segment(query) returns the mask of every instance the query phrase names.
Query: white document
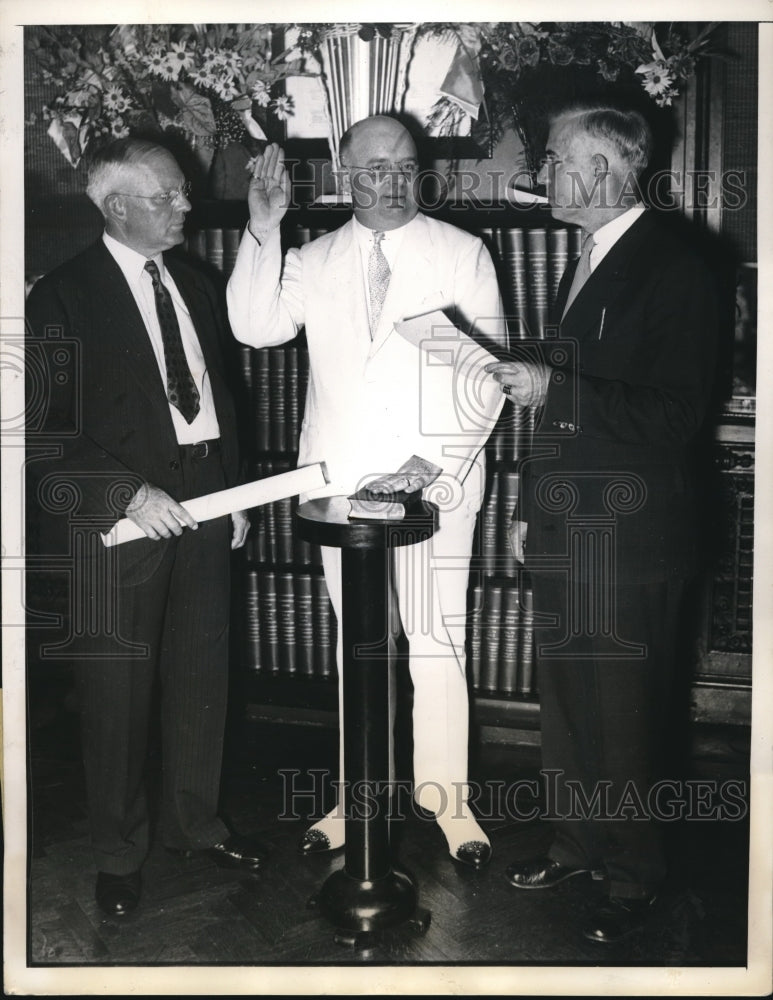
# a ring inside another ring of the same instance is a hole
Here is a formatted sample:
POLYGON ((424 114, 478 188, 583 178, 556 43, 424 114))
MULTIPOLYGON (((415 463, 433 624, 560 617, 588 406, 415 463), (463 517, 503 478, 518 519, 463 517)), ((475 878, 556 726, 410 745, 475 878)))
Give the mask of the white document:
POLYGON ((442 310, 434 310, 426 313, 396 321, 394 325, 396 332, 415 347, 431 354, 435 361, 455 367, 459 366, 481 370, 489 363, 499 360, 469 336, 454 326, 442 310))
MULTIPOLYGON (((199 522, 272 502, 325 486, 329 481, 324 463, 318 463, 207 495, 187 500, 181 505, 199 522)), ((145 537, 145 533, 131 519, 125 518, 118 521, 109 532, 101 536, 105 546, 109 547, 145 537)))

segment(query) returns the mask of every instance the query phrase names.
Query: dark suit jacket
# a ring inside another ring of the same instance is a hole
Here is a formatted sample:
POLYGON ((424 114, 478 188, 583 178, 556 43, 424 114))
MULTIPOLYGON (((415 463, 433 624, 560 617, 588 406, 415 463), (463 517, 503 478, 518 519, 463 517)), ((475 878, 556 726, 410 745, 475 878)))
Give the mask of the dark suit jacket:
MULTIPOLYGON (((558 338, 543 345, 553 373, 534 441, 534 455, 524 466, 523 520, 528 521, 527 557, 534 568, 552 556, 567 564, 570 524, 590 526, 614 519, 614 548, 610 554, 619 581, 651 581, 692 574, 698 557, 697 498, 691 467, 691 447, 704 420, 714 375, 718 317, 714 278, 699 256, 647 211, 620 239, 597 266, 561 323, 558 338)), ((555 318, 561 317, 575 268, 571 265, 561 280, 555 308, 555 318)))
MULTIPOLYGON (((177 442, 162 378, 141 315, 122 272, 101 240, 38 281, 27 301, 28 346, 27 350, 28 436, 28 485, 36 494, 27 498, 46 514, 56 515, 58 487, 71 482, 76 492, 72 500, 60 490, 62 513, 72 514, 103 529, 122 515, 131 497, 142 482, 150 482, 181 501, 183 485, 177 442), (38 456, 50 443, 59 453, 51 459, 38 456)), ((169 256, 164 260, 189 310, 206 360, 221 436, 222 459, 227 485, 235 484, 238 473, 236 419, 233 401, 226 383, 224 360, 226 327, 213 285, 184 261, 169 256)))

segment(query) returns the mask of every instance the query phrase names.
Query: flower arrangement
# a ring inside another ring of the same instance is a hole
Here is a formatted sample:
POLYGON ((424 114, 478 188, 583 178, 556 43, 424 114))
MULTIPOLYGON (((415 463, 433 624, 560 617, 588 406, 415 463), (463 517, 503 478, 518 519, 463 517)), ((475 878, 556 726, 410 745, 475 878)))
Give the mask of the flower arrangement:
MULTIPOLYGON (((711 36, 718 23, 708 23, 688 42, 684 26, 646 22, 557 22, 551 23, 495 22, 471 24, 437 24, 425 26, 431 32, 456 31, 461 49, 469 55, 473 73, 478 74, 484 90, 482 113, 472 131, 480 139, 496 142, 507 127, 514 127, 521 135, 529 168, 533 168, 534 123, 563 86, 565 97, 583 80, 599 89, 613 85, 634 97, 637 90, 661 108, 670 106, 696 68, 697 60, 710 53, 711 36)), ((445 95, 436 104, 429 124, 444 134, 454 134, 464 113, 452 95, 445 95)))
POLYGON ((277 92, 276 83, 291 75, 304 75, 303 58, 272 57, 272 24, 199 24, 193 25, 43 26, 28 33, 25 42, 28 56, 33 59, 43 82, 55 84, 59 92, 41 111, 42 118, 50 122, 48 133, 68 161, 75 167, 88 147, 139 130, 175 131, 193 147, 216 148, 242 141, 248 135, 262 140, 272 118, 281 121, 293 114, 292 99, 277 92))
MULTIPOLYGON (((427 125, 438 134, 456 135, 466 114, 477 114, 472 135, 485 142, 496 143, 507 128, 515 128, 522 140, 527 169, 534 173, 537 124, 561 87, 574 88, 581 77, 640 94, 661 108, 671 105, 703 56, 708 55, 715 22, 709 23, 689 42, 683 26, 650 22, 482 22, 463 24, 434 22, 414 24, 222 24, 37 27, 27 32, 25 44, 43 82, 55 84, 59 92, 40 112, 49 125, 48 132, 69 163, 76 167, 87 147, 133 131, 156 130, 178 132, 191 147, 212 151, 250 138, 263 140, 274 121, 283 121, 294 113, 292 101, 277 85, 288 76, 317 75, 307 68, 331 42, 354 34, 365 43, 408 37, 408 49, 421 34, 456 33, 460 54, 448 76, 427 125), (271 52, 274 31, 297 28, 297 43, 277 56, 271 52)), ((405 74, 405 63, 393 94, 399 102, 405 74)), ((337 101, 329 99, 328 115, 341 117, 337 101)), ((331 72, 321 74, 329 88, 331 72)))

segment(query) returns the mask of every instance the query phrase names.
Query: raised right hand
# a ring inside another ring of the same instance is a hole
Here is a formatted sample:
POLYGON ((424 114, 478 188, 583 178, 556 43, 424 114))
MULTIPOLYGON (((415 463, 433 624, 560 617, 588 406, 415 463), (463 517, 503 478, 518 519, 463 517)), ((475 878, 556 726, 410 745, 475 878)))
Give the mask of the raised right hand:
POLYGON ((177 502, 161 489, 147 482, 135 494, 126 509, 126 516, 141 528, 147 537, 157 540, 163 537, 168 539, 172 535, 180 536, 184 526, 196 529, 198 525, 194 518, 177 502))
POLYGON ((284 164, 284 151, 275 143, 269 143, 261 154, 256 157, 248 192, 248 204, 250 212, 250 228, 254 233, 270 231, 279 225, 289 206, 290 180, 284 164))

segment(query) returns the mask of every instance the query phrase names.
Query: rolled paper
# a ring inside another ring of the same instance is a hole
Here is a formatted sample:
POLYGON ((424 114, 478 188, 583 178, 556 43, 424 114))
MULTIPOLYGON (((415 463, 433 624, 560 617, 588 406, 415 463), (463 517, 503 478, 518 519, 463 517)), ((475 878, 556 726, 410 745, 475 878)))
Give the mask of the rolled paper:
MULTIPOLYGON (((182 505, 198 523, 221 516, 248 509, 290 497, 325 486, 329 481, 325 463, 316 463, 270 477, 184 501, 182 505)), ((110 531, 101 535, 103 543, 107 547, 146 537, 141 528, 128 518, 117 521, 110 531)))

